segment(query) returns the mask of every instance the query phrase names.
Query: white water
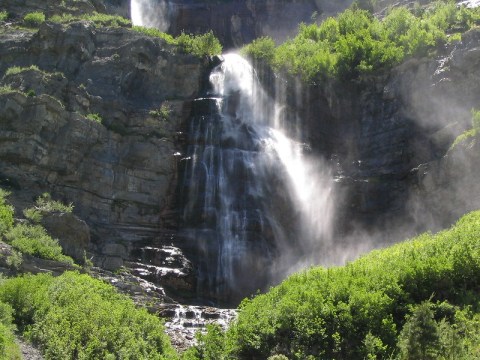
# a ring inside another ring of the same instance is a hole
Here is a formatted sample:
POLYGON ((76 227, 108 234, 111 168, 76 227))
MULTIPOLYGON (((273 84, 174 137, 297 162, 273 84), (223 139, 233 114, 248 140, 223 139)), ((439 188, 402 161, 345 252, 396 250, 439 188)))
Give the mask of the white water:
POLYGON ((131 0, 130 4, 131 20, 133 25, 138 26, 142 26, 150 28, 156 28, 162 31, 167 31, 169 27, 169 1, 165 0, 131 0))
POLYGON ((293 196, 294 204, 301 217, 302 231, 299 235, 300 245, 308 248, 321 241, 330 241, 331 235, 333 212, 333 183, 330 171, 326 163, 321 158, 310 158, 304 153, 307 145, 293 139, 283 125, 287 125, 289 130, 293 126, 288 126, 289 122, 297 122, 296 119, 281 119, 282 110, 285 105, 270 97, 266 94, 258 80, 254 70, 247 60, 236 54, 226 54, 222 66, 224 75, 213 74, 211 79, 216 91, 223 96, 236 91, 240 92, 240 103, 236 112, 236 116, 255 128, 257 134, 261 135, 260 142, 265 145, 264 149, 268 157, 268 162, 262 166, 278 167, 278 160, 288 175, 288 187, 293 196))

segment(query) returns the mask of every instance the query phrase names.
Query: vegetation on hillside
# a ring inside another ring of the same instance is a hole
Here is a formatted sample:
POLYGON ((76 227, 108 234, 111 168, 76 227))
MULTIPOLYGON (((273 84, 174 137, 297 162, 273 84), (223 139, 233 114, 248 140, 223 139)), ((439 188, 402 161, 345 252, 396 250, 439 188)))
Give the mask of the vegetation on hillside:
POLYGON ((33 208, 25 210, 25 215, 32 223, 20 222, 14 223, 14 208, 7 203, 6 199, 8 192, 0 189, 0 240, 10 244, 13 248, 21 253, 45 259, 58 261, 74 265, 73 259, 63 254, 57 239, 52 238, 42 226, 36 223, 41 219, 41 213, 44 212, 57 210, 62 211, 71 211, 72 206, 63 204, 57 201, 52 200, 49 194, 42 195, 36 202, 37 206, 33 208))
POLYGON ((162 322, 157 316, 149 314, 145 309, 137 309, 132 301, 125 296, 120 294, 110 285, 86 275, 82 275, 75 272, 67 272, 57 278, 47 274, 29 275, 4 280, 0 285, 0 300, 13 308, 13 317, 16 325, 26 338, 38 344, 47 359, 55 360, 74 359, 87 359, 91 360, 120 359, 150 360, 157 359, 175 359, 177 356, 164 330, 162 322))
MULTIPOLYGON (((449 359, 474 359, 480 357, 480 210, 463 217, 450 229, 434 235, 427 233, 389 248, 375 251, 343 267, 325 268, 314 268, 292 276, 265 294, 246 300, 241 304, 238 318, 225 335, 215 332, 205 336, 196 349, 197 353, 204 354, 210 349, 217 349, 215 357, 204 356, 195 357, 204 359, 265 359, 273 355, 284 355, 291 359, 449 359)), ((194 358, 195 351, 189 351, 190 358, 194 358)))
POLYGON ((463 32, 475 25, 480 19, 480 10, 457 6, 454 1, 438 1, 425 8, 417 7, 411 10, 404 7, 393 8, 387 16, 380 21, 368 11, 357 7, 348 9, 334 18, 328 18, 319 25, 300 24, 298 35, 277 47, 271 38, 265 37, 256 40, 243 48, 243 53, 251 58, 265 62, 278 71, 285 71, 291 74, 301 76, 305 81, 314 82, 330 77, 350 78, 393 66, 408 57, 428 55, 447 42, 449 38, 458 39, 453 33, 463 32))
POLYGON ((203 56, 219 55, 222 51, 222 46, 219 41, 214 35, 212 31, 199 35, 194 35, 182 33, 180 36, 174 37, 155 28, 150 28, 139 26, 133 26, 132 30, 154 37, 158 37, 164 40, 169 44, 179 46, 184 51, 200 57, 203 56))
POLYGON ((467 141, 471 140, 475 141, 477 137, 480 132, 480 110, 472 109, 472 128, 465 131, 461 134, 456 137, 449 149, 449 151, 453 150, 457 145, 464 143, 467 141))

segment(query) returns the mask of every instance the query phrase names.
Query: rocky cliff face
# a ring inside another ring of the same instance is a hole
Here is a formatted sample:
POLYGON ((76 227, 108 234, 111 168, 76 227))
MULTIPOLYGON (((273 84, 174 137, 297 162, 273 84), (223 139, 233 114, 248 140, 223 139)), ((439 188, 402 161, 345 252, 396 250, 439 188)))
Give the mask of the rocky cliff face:
POLYGON ((74 203, 76 215, 86 220, 92 231, 92 246, 95 263, 112 270, 128 263, 133 267, 140 262, 148 244, 155 256, 146 262, 154 266, 153 272, 161 268, 170 285, 180 283, 191 287, 192 275, 189 263, 178 250, 175 244, 177 167, 184 123, 190 113, 191 101, 197 96, 209 61, 181 54, 161 40, 142 35, 127 29, 97 28, 90 22, 78 22, 67 26, 50 23, 42 24, 38 30, 23 30, 4 24, 0 38, 0 74, 2 74, 0 96, 0 175, 2 186, 12 189, 15 204, 21 209, 43 192, 50 192, 55 198, 74 203), (7 70, 14 66, 28 67, 32 65, 38 67, 7 74, 7 70), (166 243, 170 247, 164 251, 152 249, 155 243, 161 249, 166 243))

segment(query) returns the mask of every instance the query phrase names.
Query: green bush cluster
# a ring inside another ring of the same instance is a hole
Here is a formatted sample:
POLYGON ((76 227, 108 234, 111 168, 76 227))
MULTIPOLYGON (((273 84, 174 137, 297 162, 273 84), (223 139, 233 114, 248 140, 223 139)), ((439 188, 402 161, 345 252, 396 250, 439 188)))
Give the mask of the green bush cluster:
MULTIPOLYGON (((423 330, 426 336, 434 336, 437 340, 428 351, 435 354, 435 359, 448 359, 447 355, 455 352, 458 360, 477 358, 480 350, 479 334, 480 324, 480 210, 464 216, 450 229, 433 235, 428 233, 383 250, 377 250, 343 267, 315 268, 294 275, 267 293, 243 301, 239 308, 239 316, 226 333, 221 358, 250 359, 265 359, 273 355, 284 355, 291 359, 420 359, 411 355, 419 350, 410 345, 420 340, 413 335, 423 330), (431 302, 435 323, 428 320, 429 314, 421 314, 421 303, 431 302), (457 340, 448 342, 452 337, 457 340)), ((221 338, 213 335, 217 345, 221 338)))
POLYGON ((54 15, 48 20, 57 23, 66 24, 72 22, 82 20, 91 21, 95 26, 100 27, 126 27, 131 26, 131 21, 118 15, 113 15, 101 13, 94 12, 91 14, 86 14, 79 16, 75 16, 71 14, 54 15))
POLYGON ((20 350, 18 346, 15 341, 14 330, 15 332, 15 327, 13 324, 13 317, 12 315, 13 311, 12 307, 5 303, 0 302, 0 360, 21 360, 22 358, 20 350))
POLYGON ((86 117, 88 120, 93 121, 98 123, 102 123, 103 121, 102 116, 97 113, 89 113, 91 114, 87 114, 86 117))
POLYGON ((393 8, 383 20, 376 19, 370 12, 357 7, 348 9, 334 18, 328 18, 319 25, 314 24, 310 25, 302 24, 296 37, 276 47, 273 46, 273 40, 269 38, 260 38, 243 48, 243 53, 256 60, 264 61, 278 71, 285 71, 291 74, 301 76, 305 81, 314 82, 330 77, 348 78, 390 67, 411 56, 425 56, 447 41, 447 33, 454 31, 465 31, 474 25, 480 18, 479 10, 457 7, 455 1, 437 1, 427 8, 415 11, 402 7, 393 8))
POLYGON ((42 12, 31 12, 33 13, 29 13, 24 16, 24 21, 26 25, 32 27, 36 27, 45 22, 45 14, 42 12))
POLYGON ((5 241, 13 247, 23 253, 44 259, 53 260, 68 263, 74 265, 73 259, 63 254, 62 249, 57 240, 52 238, 41 225, 33 225, 21 223, 18 223, 5 234, 5 241))
MULTIPOLYGON (((35 256, 40 258, 54 260, 63 262, 73 264, 73 260, 69 257, 62 254, 62 249, 57 240, 50 237, 42 226, 38 225, 32 225, 25 223, 18 223, 14 225, 14 208, 5 201, 9 193, 0 188, 0 238, 4 239, 7 243, 11 244, 13 248, 24 254, 35 256)), ((59 208, 71 211, 71 206, 64 205, 58 202, 52 201, 48 194, 44 194, 36 201, 40 209, 50 210, 59 208)), ((14 251, 10 260, 12 266, 17 265, 21 262, 21 255, 14 251)))
POLYGON ((465 142, 468 140, 475 140, 478 134, 480 134, 480 110, 474 109, 472 109, 472 128, 465 131, 463 133, 456 137, 449 149, 449 151, 450 151, 456 147, 456 146, 465 142))
POLYGON ((212 31, 199 35, 192 35, 183 33, 176 38, 157 29, 153 28, 148 28, 140 26, 133 26, 132 30, 154 37, 158 37, 164 40, 169 44, 179 46, 184 51, 200 57, 205 56, 219 55, 222 51, 222 46, 218 39, 214 35, 212 31))
POLYGON ((6 73, 5 74, 6 76, 11 75, 15 75, 23 72, 30 71, 35 71, 39 72, 40 70, 37 65, 32 65, 28 67, 13 66, 7 69, 6 73))
POLYGON ((8 16, 8 12, 6 11, 0 11, 0 21, 4 21, 7 20, 8 16))
POLYGON ((118 293, 112 286, 90 277, 73 272, 67 272, 58 277, 45 274, 24 276, 5 280, 0 287, 0 300, 13 307, 15 323, 26 338, 38 344, 42 350, 46 359, 54 360, 75 359, 103 360, 108 359, 133 359, 138 360, 175 359, 177 356, 168 339, 161 320, 144 309, 137 309, 132 301, 125 296, 118 293))
POLYGON ((149 111, 149 115, 160 119, 164 121, 166 121, 168 120, 170 116, 171 110, 170 106, 168 104, 164 103, 158 109, 152 110, 149 111))

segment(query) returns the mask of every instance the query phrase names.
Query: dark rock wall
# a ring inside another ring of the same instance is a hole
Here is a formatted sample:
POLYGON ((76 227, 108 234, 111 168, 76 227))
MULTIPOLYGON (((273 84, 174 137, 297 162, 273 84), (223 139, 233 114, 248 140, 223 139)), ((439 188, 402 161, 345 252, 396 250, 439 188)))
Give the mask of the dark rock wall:
MULTIPOLYGON (((177 224, 176 201, 177 165, 182 147, 181 142, 184 123, 190 114, 191 102, 199 94, 209 60, 176 54, 174 49, 159 39, 153 39, 125 29, 98 29, 83 21, 67 26, 43 24, 37 33, 7 28, 0 38, 0 61, 1 86, 9 86, 19 91, 0 94, 0 178, 3 186, 13 190, 13 200, 20 209, 31 204, 36 196, 49 191, 54 198, 74 203, 74 213, 86 220, 92 231, 92 241, 89 251, 95 252, 94 263, 112 269, 124 265, 126 261, 140 261, 137 249, 145 247, 145 241, 154 239, 158 245, 175 243, 175 231, 177 224), (34 63, 39 69, 6 76, 5 71, 12 66, 29 66, 34 63), (170 111, 166 119, 154 112, 164 105, 170 111), (85 118, 90 114, 98 114, 102 119, 102 124, 85 118)), ((155 262, 167 269, 179 264, 159 261, 155 262)), ((180 277, 188 274, 176 271, 180 277)))

